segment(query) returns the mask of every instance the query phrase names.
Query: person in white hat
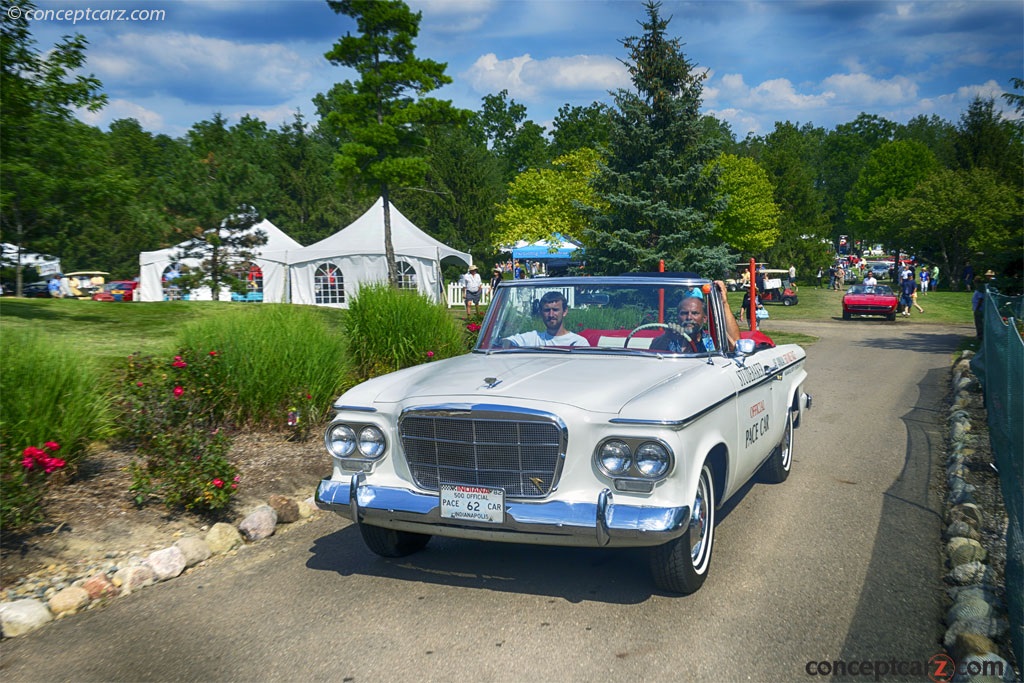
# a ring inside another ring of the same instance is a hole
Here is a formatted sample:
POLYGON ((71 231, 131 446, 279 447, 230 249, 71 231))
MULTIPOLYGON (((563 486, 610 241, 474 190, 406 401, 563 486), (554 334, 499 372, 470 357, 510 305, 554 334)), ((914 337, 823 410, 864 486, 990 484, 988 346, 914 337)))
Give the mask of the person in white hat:
POLYGON ((482 289, 482 279, 475 264, 471 264, 468 269, 468 272, 462 276, 462 282, 465 289, 464 293, 464 297, 467 319, 470 315, 470 303, 474 305, 479 315, 479 305, 482 289))

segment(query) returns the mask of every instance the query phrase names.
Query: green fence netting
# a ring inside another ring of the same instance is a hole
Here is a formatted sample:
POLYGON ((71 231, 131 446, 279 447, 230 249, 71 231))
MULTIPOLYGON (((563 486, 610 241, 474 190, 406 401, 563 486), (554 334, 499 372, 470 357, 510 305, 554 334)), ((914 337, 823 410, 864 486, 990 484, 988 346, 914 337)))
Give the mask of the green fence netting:
POLYGON ((1000 478, 1000 485, 1008 515, 1007 550, 1005 577, 1012 646, 1018 663, 1024 663, 1024 538, 1024 451, 1024 351, 1019 325, 1024 318, 1024 296, 1011 297, 1002 295, 992 288, 988 288, 985 295, 983 340, 978 353, 971 361, 971 369, 983 385, 991 444, 1000 478))

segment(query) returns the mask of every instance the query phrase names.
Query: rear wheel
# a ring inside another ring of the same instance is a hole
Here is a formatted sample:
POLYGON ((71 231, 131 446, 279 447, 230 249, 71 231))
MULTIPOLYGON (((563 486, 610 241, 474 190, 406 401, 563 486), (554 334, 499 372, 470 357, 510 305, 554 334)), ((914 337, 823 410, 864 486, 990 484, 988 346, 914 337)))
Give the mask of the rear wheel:
POLYGON ((676 593, 691 594, 700 588, 708 575, 714 539, 715 507, 716 503, 711 465, 705 462, 701 471, 692 513, 687 531, 680 537, 663 545, 652 548, 650 552, 650 566, 655 585, 662 590, 676 593))
POLYGON ((762 467, 762 477, 765 482, 775 484, 784 482, 788 477, 792 467, 793 453, 794 419, 792 410, 787 410, 787 417, 785 429, 782 439, 769 458, 762 467))
POLYGON ((845 311, 844 311, 842 315, 843 319, 846 320, 850 320, 852 316, 851 312, 845 311))
POLYGON ((896 319, 896 313, 894 312, 892 313, 887 315, 886 318, 889 321, 895 321, 896 319))
POLYGON ((784 306, 791 306, 795 304, 797 300, 793 297, 785 297, 784 299, 783 297, 783 302, 784 306))
POLYGON ((360 522, 358 525, 365 544, 372 552, 383 557, 393 558, 402 557, 415 553, 425 548, 431 537, 430 535, 407 532, 372 526, 360 522))

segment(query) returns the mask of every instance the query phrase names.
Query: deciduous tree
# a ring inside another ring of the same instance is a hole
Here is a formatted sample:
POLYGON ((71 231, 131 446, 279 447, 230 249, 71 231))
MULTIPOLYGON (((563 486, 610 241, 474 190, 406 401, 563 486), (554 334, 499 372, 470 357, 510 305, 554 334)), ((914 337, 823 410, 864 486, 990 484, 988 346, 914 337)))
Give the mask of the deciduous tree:
POLYGON ((715 222, 716 234, 735 250, 743 254, 760 254, 773 245, 779 236, 778 224, 781 213, 773 198, 774 188, 766 172, 753 159, 727 154, 718 157, 708 168, 708 172, 716 168, 719 172, 718 196, 726 200, 725 208, 718 215, 715 222))

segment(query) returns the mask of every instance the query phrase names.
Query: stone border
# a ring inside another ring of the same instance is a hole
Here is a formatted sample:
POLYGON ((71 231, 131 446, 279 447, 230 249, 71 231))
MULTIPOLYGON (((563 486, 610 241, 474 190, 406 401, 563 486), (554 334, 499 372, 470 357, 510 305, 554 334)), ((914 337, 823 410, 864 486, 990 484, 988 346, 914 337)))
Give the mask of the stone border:
MULTIPOLYGON (((993 547, 984 547, 1000 540, 1005 543, 1005 537, 986 540, 982 533, 986 512, 974 500, 975 487, 966 481, 965 458, 975 452, 970 446, 975 438, 972 434, 971 395, 981 393, 982 387, 970 368, 971 351, 966 351, 952 368, 953 399, 948 418, 948 453, 945 464, 947 494, 945 502, 944 557, 949 571, 944 577, 948 586, 947 593, 952 603, 945 617, 946 630, 943 639, 945 649, 957 664, 957 681, 993 681, 998 679, 979 675, 985 665, 1001 664, 1004 672, 1003 680, 1009 682, 1017 680, 1012 666, 999 652, 999 647, 993 640, 1006 632, 1009 627, 1005 604, 999 598, 1000 593, 992 570, 985 562, 992 555, 993 547)), ((983 421, 986 417, 983 411, 979 418, 983 421)))
POLYGON ((101 567, 88 569, 84 575, 58 582, 44 589, 43 597, 26 597, 0 603, 0 635, 5 638, 20 636, 33 631, 56 619, 60 619, 97 606, 117 597, 128 595, 145 587, 180 576, 186 569, 199 565, 215 555, 222 555, 272 536, 280 524, 287 524, 310 518, 318 512, 312 498, 298 502, 283 495, 272 495, 267 503, 252 510, 235 526, 225 523, 215 523, 203 537, 187 536, 178 539, 173 545, 151 552, 145 557, 131 556, 123 562, 112 561, 101 567))

